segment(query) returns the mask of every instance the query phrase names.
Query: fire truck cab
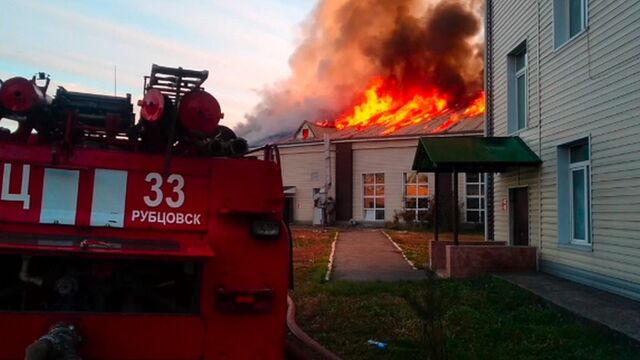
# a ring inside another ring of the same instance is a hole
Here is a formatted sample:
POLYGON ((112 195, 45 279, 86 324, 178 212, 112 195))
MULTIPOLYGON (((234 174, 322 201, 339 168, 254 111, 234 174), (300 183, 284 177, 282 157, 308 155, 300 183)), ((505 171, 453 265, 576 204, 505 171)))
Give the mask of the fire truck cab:
POLYGON ((217 124, 222 114, 201 87, 204 72, 153 66, 151 77, 147 77, 140 121, 133 125, 130 99, 59 91, 53 100, 46 99, 46 90, 36 85, 36 79, 21 81, 18 87, 8 79, 0 88, 0 117, 15 119, 20 125, 14 133, 0 132, 0 324, 0 360, 24 359, 26 349, 41 340, 55 358, 157 360, 283 358, 286 304, 289 274, 289 234, 283 220, 283 199, 279 160, 273 147, 265 147, 262 157, 246 156, 236 137, 217 124), (60 327, 73 331, 74 338, 56 339, 60 327), (181 82, 195 73, 196 82, 181 82), (122 111, 117 111, 115 104, 125 104, 122 111))

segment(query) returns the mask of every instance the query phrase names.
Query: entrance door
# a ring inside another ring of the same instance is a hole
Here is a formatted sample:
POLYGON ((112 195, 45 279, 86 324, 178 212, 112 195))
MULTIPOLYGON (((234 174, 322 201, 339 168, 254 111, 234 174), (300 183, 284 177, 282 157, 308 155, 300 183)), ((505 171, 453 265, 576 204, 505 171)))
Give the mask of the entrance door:
POLYGON ((511 245, 518 245, 529 246, 529 229, 528 206, 528 188, 523 187, 521 188, 514 188, 509 190, 510 204, 511 234, 511 245))
POLYGON ((294 218, 294 197, 290 196, 286 196, 285 198, 284 209, 284 218, 285 222, 289 224, 293 222, 294 218))

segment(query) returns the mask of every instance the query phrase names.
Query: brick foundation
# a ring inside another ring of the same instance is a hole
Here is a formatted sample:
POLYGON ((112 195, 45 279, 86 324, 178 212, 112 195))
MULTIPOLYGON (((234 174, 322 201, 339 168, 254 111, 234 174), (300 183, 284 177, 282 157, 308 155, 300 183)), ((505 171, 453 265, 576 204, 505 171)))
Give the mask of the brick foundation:
POLYGON ((450 245, 446 247, 446 254, 445 277, 452 278, 468 278, 486 275, 491 273, 512 272, 532 272, 537 270, 537 265, 536 248, 528 246, 517 246, 491 245, 487 246, 469 245, 468 244, 456 246, 450 245))
MULTIPOLYGON (((444 270, 446 269, 446 247, 449 245, 453 245, 453 241, 436 241, 429 241, 429 247, 430 267, 433 271, 444 270)), ((507 242, 499 241, 461 241, 460 244, 463 245, 491 246, 505 246, 507 242)))

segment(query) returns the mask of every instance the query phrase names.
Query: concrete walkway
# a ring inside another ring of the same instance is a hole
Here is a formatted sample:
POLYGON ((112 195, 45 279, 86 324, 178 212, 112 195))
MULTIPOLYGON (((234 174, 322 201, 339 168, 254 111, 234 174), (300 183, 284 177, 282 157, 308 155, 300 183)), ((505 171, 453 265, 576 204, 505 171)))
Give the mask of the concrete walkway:
POLYGON ((550 302, 584 318, 602 324, 631 338, 640 342, 640 303, 626 298, 542 273, 535 273, 531 274, 506 274, 497 276, 536 294, 550 302))
POLYGON ((427 279, 424 271, 413 269, 403 257, 402 254, 380 230, 354 230, 339 233, 336 245, 331 279, 357 281, 384 281, 417 280, 427 279))

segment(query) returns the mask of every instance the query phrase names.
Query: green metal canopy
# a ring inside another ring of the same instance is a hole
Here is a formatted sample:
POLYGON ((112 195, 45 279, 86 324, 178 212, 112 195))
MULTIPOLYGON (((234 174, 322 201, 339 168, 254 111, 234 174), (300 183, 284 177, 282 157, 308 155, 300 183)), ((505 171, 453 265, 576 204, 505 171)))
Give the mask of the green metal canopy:
POLYGON ((508 167, 521 166, 538 166, 541 162, 540 158, 518 137, 425 137, 420 139, 413 163, 413 170, 424 172, 505 172, 508 167))

